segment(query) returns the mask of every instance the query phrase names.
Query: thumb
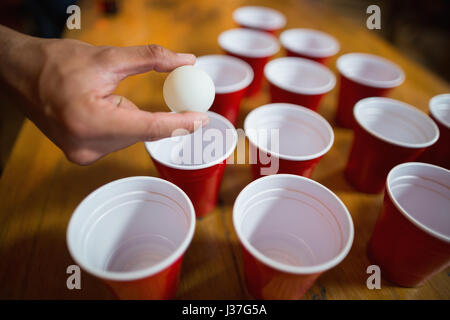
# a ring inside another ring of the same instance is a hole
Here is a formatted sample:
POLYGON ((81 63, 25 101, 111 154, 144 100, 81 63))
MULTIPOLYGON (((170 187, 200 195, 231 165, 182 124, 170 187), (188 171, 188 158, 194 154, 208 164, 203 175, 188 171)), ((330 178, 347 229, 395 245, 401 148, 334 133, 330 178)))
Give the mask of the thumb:
POLYGON ((172 136, 177 129, 182 129, 191 132, 200 127, 206 126, 209 122, 209 118, 206 113, 196 112, 175 113, 163 112, 157 112, 153 113, 138 109, 116 108, 109 112, 107 117, 104 118, 108 125, 103 127, 108 131, 106 134, 118 138, 127 138, 136 141, 150 141, 172 136))
POLYGON ((168 72, 182 65, 191 65, 195 63, 195 57, 193 54, 177 53, 158 45, 146 45, 144 46, 118 47, 110 47, 106 49, 105 54, 101 58, 103 65, 110 71, 119 75, 124 78, 128 76, 153 70, 160 72, 168 72))

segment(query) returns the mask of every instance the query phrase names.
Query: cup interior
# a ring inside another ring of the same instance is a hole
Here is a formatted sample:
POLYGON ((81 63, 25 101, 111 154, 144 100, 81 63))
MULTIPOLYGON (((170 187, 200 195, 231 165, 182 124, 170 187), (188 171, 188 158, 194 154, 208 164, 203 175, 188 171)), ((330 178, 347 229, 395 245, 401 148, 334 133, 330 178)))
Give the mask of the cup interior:
POLYGON ((441 94, 443 95, 438 95, 434 97, 430 100, 430 106, 429 104, 430 112, 437 121, 438 121, 444 126, 450 129, 450 94, 441 94))
POLYGON ((294 52, 308 56, 319 58, 333 56, 339 51, 339 43, 331 36, 323 32, 317 30, 296 28, 298 29, 290 29, 281 33, 280 40, 284 47, 294 52))
POLYGON ((431 235, 450 243, 450 171, 440 167, 423 163, 415 163, 413 162, 400 165, 392 169, 387 178, 387 186, 389 194, 394 203, 399 209, 410 221, 423 230, 431 235))
POLYGON ((266 30, 275 30, 283 28, 286 22, 284 15, 277 11, 271 8, 259 6, 245 6, 237 9, 233 12, 233 19, 240 25, 248 27, 266 30))
POLYGON ((434 122, 424 113, 414 107, 402 102, 387 98, 375 97, 360 100, 354 107, 354 115, 357 122, 367 131, 379 139, 389 143, 403 147, 414 148, 423 148, 431 145, 438 139, 439 133, 438 129, 434 122))
POLYGON ((259 260, 268 265, 282 271, 294 273, 315 273, 324 271, 338 264, 347 255, 353 240, 353 225, 351 217, 343 203, 329 190, 315 181, 295 175, 278 174, 261 178, 248 185, 239 195, 235 203, 233 211, 233 222, 240 241, 249 252, 259 260))
POLYGON ((266 64, 264 71, 266 77, 269 82, 285 90, 300 94, 312 95, 323 94, 330 91, 334 88, 336 82, 334 74, 326 67, 319 63, 306 59, 295 57, 286 57, 275 59, 266 64))
POLYGON ((251 143, 266 152, 279 157, 283 159, 297 161, 313 159, 321 156, 327 152, 331 147, 334 140, 334 136, 332 128, 324 118, 315 112, 304 107, 286 103, 275 103, 259 107, 250 112, 244 123, 244 128, 247 136, 251 143), (272 130, 278 131, 278 139, 274 139, 271 135, 272 130))
POLYGON ((260 31, 242 28, 238 28, 234 29, 228 30, 220 34, 218 41, 222 49, 238 56, 259 58, 270 57, 279 51, 279 45, 277 40, 273 35, 260 31))
POLYGON ((216 93, 229 93, 244 89, 253 81, 253 70, 247 63, 240 59, 225 55, 206 55, 206 56, 197 57, 195 66, 205 71, 212 79, 215 85, 216 93))
POLYGON ((92 193, 77 207, 70 221, 67 234, 67 239, 70 252, 78 264, 91 273, 101 278, 113 280, 132 280, 145 277, 157 273, 170 265, 184 253, 192 238, 195 225, 195 216, 193 207, 191 202, 183 191, 171 183, 161 179, 150 177, 132 177, 115 181, 103 186, 92 193))
POLYGON ((152 158, 166 166, 177 169, 186 170, 195 170, 210 167, 227 159, 232 153, 237 143, 237 132, 233 125, 224 117, 213 112, 207 112, 210 120, 209 124, 202 128, 196 130, 190 134, 180 135, 145 143, 146 149, 152 158))
POLYGON ((346 77, 352 80, 365 85, 378 88, 392 88, 401 84, 405 78, 403 70, 395 64, 381 57, 369 54, 357 53, 349 53, 351 54, 346 54, 340 57, 337 62, 337 67, 340 73, 346 77))

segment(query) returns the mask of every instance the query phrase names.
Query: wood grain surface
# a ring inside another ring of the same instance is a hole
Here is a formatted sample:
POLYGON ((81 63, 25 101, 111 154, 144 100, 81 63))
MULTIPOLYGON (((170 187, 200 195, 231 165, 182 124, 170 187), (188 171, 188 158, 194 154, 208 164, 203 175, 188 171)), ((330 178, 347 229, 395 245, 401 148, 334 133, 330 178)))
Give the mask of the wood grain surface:
MULTIPOLYGON (((110 181, 128 176, 143 175, 158 176, 142 142, 112 154, 90 166, 82 167, 69 163, 64 156, 30 121, 26 121, 19 135, 0 181, 0 298, 54 299, 109 299, 113 297, 102 282, 82 272, 82 290, 70 290, 66 289, 66 267, 73 263, 66 247, 66 229, 68 221, 77 204, 94 189, 110 181)), ((81 1, 82 29, 65 33, 65 37, 78 39, 97 45, 117 45, 121 46, 156 43, 179 52, 191 52, 197 55, 220 53, 217 38, 220 32, 236 26, 232 20, 232 11, 243 4, 256 4, 267 5, 279 10, 287 16, 287 27, 306 27, 322 30, 335 36, 341 44, 340 54, 351 52, 367 52, 384 56, 400 65, 406 73, 406 82, 392 92, 391 97, 404 101, 426 111, 428 100, 434 95, 450 91, 449 85, 406 57, 365 27, 365 12, 361 12, 361 22, 350 21, 324 6, 311 1, 193 1, 159 0, 150 1, 122 0, 119 14, 105 18, 92 1, 81 1)), ((333 119, 336 107, 337 87, 322 102, 319 111, 334 127, 335 144, 316 169, 313 178, 333 190, 348 207, 355 225, 355 241, 347 258, 338 266, 322 275, 303 299, 450 299, 450 279, 448 270, 439 274, 419 288, 401 288, 383 280, 381 290, 369 290, 366 286, 368 260, 366 254, 366 247, 382 202, 382 195, 369 195, 356 192, 344 179, 343 173, 352 139, 352 131, 335 126, 333 119)), ((251 297, 246 292, 240 248, 231 220, 233 202, 242 188, 251 181, 249 165, 233 165, 227 167, 221 188, 219 204, 210 215, 198 221, 194 238, 185 256, 177 298, 183 299, 246 299, 251 297)), ((126 96, 142 109, 168 111, 162 96, 162 86, 166 75, 152 72, 125 79, 117 89, 117 93, 126 96)), ((263 93, 243 101, 237 128, 241 128, 246 114, 256 107, 269 102, 266 84, 263 93)), ((327 64, 336 73, 335 58, 327 64)))

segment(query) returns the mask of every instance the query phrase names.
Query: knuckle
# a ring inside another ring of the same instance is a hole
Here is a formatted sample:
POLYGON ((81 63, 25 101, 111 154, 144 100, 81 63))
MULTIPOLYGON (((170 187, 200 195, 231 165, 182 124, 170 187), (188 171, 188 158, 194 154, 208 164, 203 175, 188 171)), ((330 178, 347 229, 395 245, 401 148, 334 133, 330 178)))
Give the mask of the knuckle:
POLYGON ((162 121, 158 121, 153 115, 149 115, 148 121, 146 121, 145 135, 141 138, 145 141, 151 141, 156 140, 161 138, 162 136, 163 127, 164 125, 162 121))
POLYGON ((166 52, 165 48, 159 45, 153 44, 149 44, 151 45, 147 45, 147 49, 152 56, 160 58, 158 57, 161 57, 162 58, 166 56, 166 52))
POLYGON ((158 123, 158 121, 148 121, 145 132, 145 136, 143 137, 142 137, 144 141, 151 141, 158 138, 160 135, 160 126, 158 123))
POLYGON ((98 160, 100 157, 89 150, 84 149, 80 148, 75 148, 77 149, 73 149, 65 151, 65 155, 66 157, 69 161, 78 165, 84 166, 89 165, 98 160))
POLYGON ((69 104, 60 112, 59 116, 63 131, 71 138, 76 141, 81 141, 91 139, 95 130, 95 120, 93 123, 93 119, 95 114, 95 108, 93 104, 86 100, 81 100, 69 104), (80 107, 80 103, 82 103, 82 107, 80 107))
POLYGON ((84 140, 89 138, 90 136, 90 129, 88 125, 87 125, 82 121, 73 117, 72 117, 70 113, 65 113, 62 118, 62 125, 64 130, 72 139, 79 140, 84 140))
POLYGON ((116 55, 116 48, 112 46, 101 46, 95 56, 96 60, 100 62, 107 63, 111 62, 109 61, 114 61, 114 59, 116 55))
POLYGON ((201 121, 185 121, 183 126, 187 131, 192 132, 196 129, 200 127, 201 127, 201 121))

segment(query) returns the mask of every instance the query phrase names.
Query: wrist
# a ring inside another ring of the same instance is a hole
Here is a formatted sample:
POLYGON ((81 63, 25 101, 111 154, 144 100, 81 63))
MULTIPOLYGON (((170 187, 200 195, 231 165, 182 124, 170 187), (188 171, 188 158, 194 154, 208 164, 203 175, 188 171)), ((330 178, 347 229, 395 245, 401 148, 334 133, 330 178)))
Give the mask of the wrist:
POLYGON ((38 82, 43 56, 42 50, 43 44, 46 40, 25 35, 4 27, 0 26, 0 55, 0 81, 14 92, 14 94, 18 95, 27 102, 35 102, 39 95, 38 82))

